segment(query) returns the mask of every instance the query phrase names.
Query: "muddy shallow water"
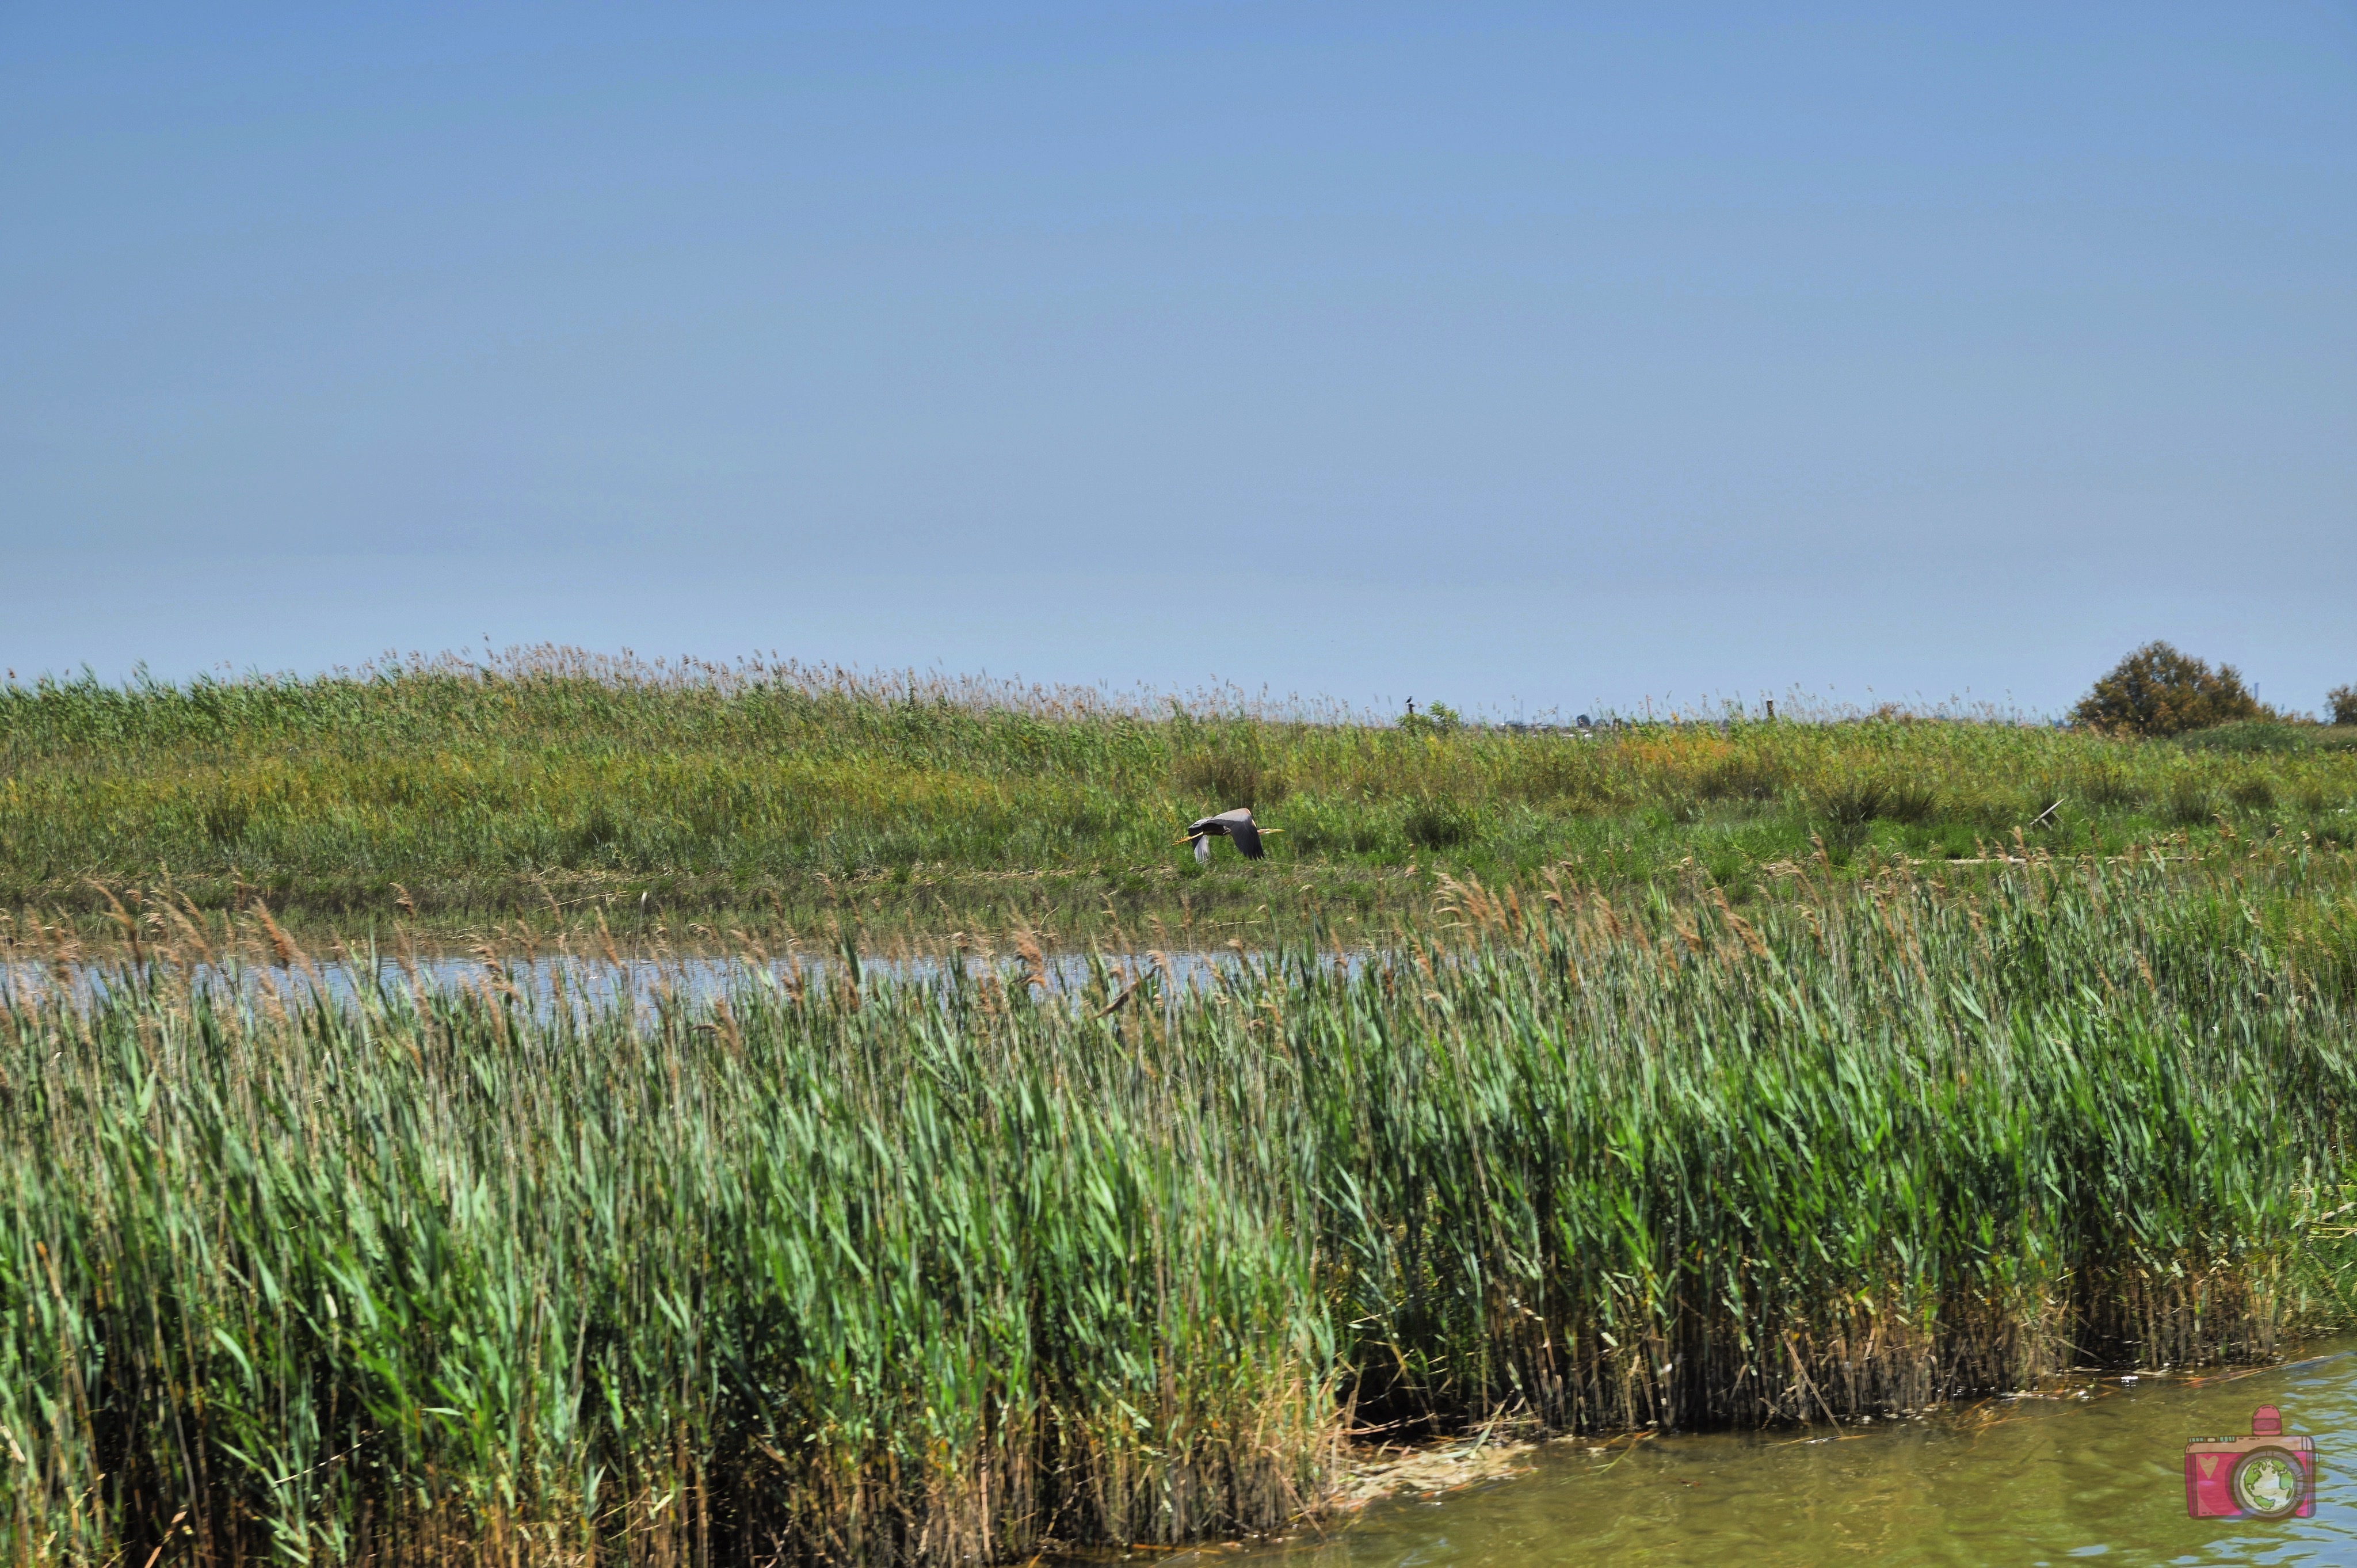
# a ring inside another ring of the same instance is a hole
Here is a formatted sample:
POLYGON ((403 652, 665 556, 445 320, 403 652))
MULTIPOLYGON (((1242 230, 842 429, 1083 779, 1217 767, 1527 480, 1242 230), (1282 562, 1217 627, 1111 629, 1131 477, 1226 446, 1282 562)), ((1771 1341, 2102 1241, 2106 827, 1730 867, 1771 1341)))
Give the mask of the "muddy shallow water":
POLYGON ((1521 1459, 1521 1475, 1439 1494, 1381 1499, 1321 1536, 1158 1557, 1161 1563, 1335 1568, 1451 1564, 1811 1564, 2357 1563, 2357 1339, 2304 1348, 2305 1365, 2195 1382, 2172 1378, 2085 1379, 2059 1397, 1999 1401, 1929 1418, 1827 1431, 1669 1436, 1604 1447, 1583 1441, 1544 1444, 1521 1459), (2243 1434, 2259 1404, 2279 1405, 2287 1431, 2316 1438, 2319 1473, 2314 1517, 2273 1523, 2188 1518, 2181 1452, 2188 1438, 2243 1434))

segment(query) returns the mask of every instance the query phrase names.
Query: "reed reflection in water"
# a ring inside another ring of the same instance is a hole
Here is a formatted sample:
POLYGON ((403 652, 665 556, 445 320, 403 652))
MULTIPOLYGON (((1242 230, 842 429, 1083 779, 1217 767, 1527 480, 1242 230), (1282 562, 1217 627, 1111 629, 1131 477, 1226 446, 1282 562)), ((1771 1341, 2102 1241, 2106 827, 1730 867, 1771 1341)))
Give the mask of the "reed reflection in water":
MULTIPOLYGON (((1765 1565, 2037 1564, 2097 1560, 2108 1564, 2357 1563, 2357 1341, 2312 1348, 2294 1366, 2242 1376, 2083 1380, 2050 1397, 1993 1401, 1931 1418, 1845 1429, 1663 1436, 1624 1446, 1575 1440, 1541 1445, 1523 1476, 1433 1498, 1396 1498, 1378 1502, 1341 1529, 1217 1559, 1263 1568, 1436 1568, 1439 1565, 1642 1564, 1668 1568, 1765 1565), (2287 1430, 2317 1439, 2319 1474, 2315 1517, 2273 1523, 2188 1518, 2180 1458, 2187 1439, 2246 1433, 2255 1405, 2279 1405, 2287 1430)), ((1209 1562, 1210 1552, 1175 1560, 1209 1562)))

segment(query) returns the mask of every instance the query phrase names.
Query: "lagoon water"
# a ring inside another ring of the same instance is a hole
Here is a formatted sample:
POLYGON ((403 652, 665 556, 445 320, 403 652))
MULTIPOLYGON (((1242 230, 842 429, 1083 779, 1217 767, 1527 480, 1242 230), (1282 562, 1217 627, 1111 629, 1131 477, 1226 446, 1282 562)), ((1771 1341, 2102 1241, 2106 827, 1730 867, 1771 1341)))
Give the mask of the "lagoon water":
POLYGON ((1395 1498, 1376 1503, 1324 1536, 1180 1556, 1174 1561, 1269 1568, 1437 1568, 1441 1565, 1635 1564, 1701 1568, 1795 1564, 2157 1564, 2357 1563, 2357 1340, 2303 1349, 2323 1359, 2268 1371, 2201 1380, 2087 1378, 2060 1397, 1999 1401, 1924 1420, 1810 1432, 1665 1436, 1599 1452, 1585 1441, 1543 1444, 1521 1476, 1430 1498, 1395 1498), (2188 1438, 2246 1434, 2255 1405, 2279 1405, 2287 1431, 2317 1439, 2319 1474, 2315 1517, 2276 1523, 2188 1518, 2180 1452, 2188 1438))

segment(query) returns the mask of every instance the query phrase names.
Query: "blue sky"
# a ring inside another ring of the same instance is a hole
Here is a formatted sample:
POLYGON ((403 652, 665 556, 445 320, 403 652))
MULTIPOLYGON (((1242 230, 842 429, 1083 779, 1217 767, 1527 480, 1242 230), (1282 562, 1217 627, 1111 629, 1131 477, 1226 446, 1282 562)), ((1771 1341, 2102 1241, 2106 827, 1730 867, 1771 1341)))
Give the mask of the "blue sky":
POLYGON ((2312 709, 2357 661, 2357 5, 1959 6, 1952 9, 1700 6, 6 7, 0 27, 0 661, 17 671, 322 668, 397 650, 554 640, 647 653, 745 653, 1168 688, 1220 681, 1390 706, 1409 694, 1502 715, 1772 693, 1980 699, 2056 711, 2129 647, 2156 636, 2242 668, 2268 699, 2312 709))

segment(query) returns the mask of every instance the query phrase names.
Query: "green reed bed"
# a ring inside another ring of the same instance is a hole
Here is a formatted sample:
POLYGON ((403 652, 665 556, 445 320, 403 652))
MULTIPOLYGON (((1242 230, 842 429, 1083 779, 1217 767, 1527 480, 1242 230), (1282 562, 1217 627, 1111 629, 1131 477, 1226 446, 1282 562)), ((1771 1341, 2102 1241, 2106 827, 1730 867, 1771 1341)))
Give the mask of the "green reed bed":
POLYGON ((1368 954, 1303 946, 1181 985, 1155 954, 1103 958, 1075 990, 1033 983, 1034 968, 958 962, 939 978, 751 972, 722 1002, 535 1008, 500 969, 440 990, 401 977, 332 1006, 254 978, 238 991, 189 985, 195 929, 93 1001, 22 966, 0 1030, 0 1541, 12 1562, 347 1561, 985 1563, 1060 1541, 1172 1542, 1280 1524, 1320 1505, 1351 1431, 1433 1432, 1512 1417, 1561 1429, 1825 1420, 2025 1384, 2083 1358, 2144 1365, 2255 1357, 2344 1309, 2343 1226, 2321 1224, 2349 1165, 2357 908, 2344 861, 2289 852, 2199 865, 2028 866, 1965 894, 1903 876, 1803 889, 1749 920, 1709 894, 1616 904, 1559 887, 1450 888, 1447 925, 1368 954))
POLYGON ((1628 888, 1691 859, 1742 899, 1778 864, 1825 852, 1841 865, 1986 856, 1992 843, 2114 854, 2169 834, 2203 844, 2225 832, 2357 843, 2356 726, 2237 725, 2191 743, 2122 741, 1950 715, 1847 714, 1770 724, 1755 712, 1564 735, 1397 725, 1386 717, 1201 693, 1175 701, 765 665, 661 667, 541 649, 485 664, 422 660, 317 678, 108 685, 91 680, 0 684, 0 909, 104 914, 101 892, 170 887, 212 910, 266 897, 279 916, 316 930, 423 916, 456 925, 518 916, 705 923, 805 922, 827 913, 949 929, 1028 923, 1077 932, 1119 913, 1257 910, 1276 881, 1366 925, 1426 903, 1435 870, 1500 882, 1569 862, 1585 883, 1628 888), (1263 878, 1223 857, 1207 875, 1172 840, 1193 817, 1245 803, 1284 831, 1263 878))

